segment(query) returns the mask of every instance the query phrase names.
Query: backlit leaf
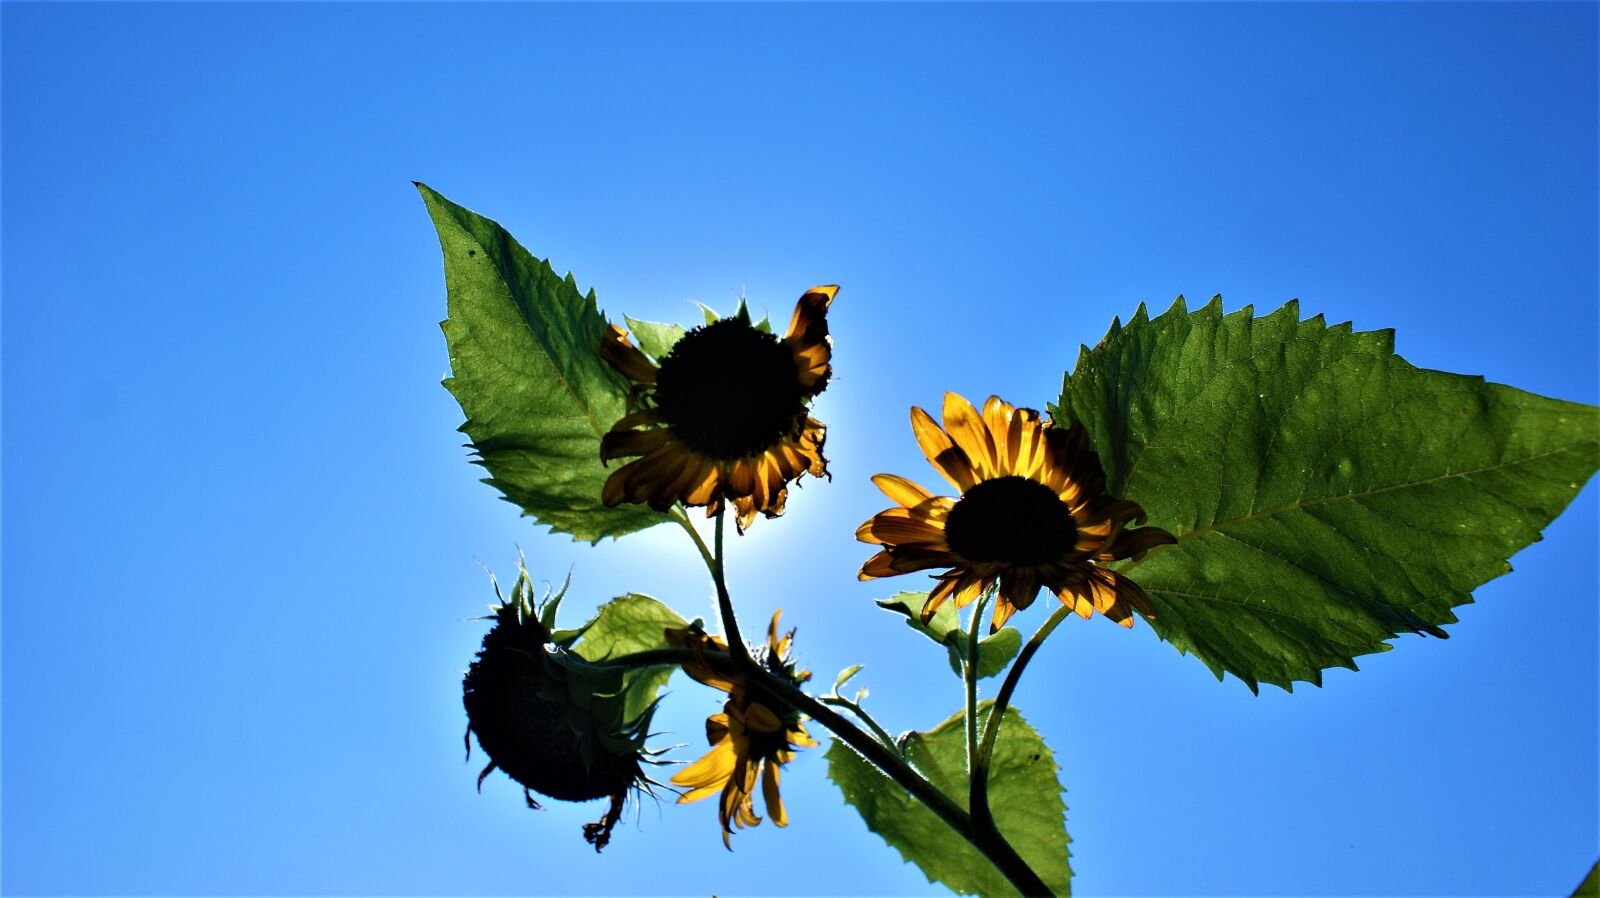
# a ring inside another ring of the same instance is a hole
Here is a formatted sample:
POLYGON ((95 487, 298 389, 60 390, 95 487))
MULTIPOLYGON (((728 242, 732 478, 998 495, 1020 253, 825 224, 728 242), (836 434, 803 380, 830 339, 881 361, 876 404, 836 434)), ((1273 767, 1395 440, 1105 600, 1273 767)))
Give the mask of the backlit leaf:
MULTIPOLYGON (((939 818, 846 745, 835 738, 826 755, 830 777, 871 830, 897 849, 905 860, 915 863, 931 881, 940 882, 960 894, 1017 895, 1001 872, 939 818)), ((1064 808, 1054 757, 1037 732, 1012 707, 1003 720, 991 760, 989 803, 999 830, 1057 896, 1069 895, 1071 874, 1064 808)), ((969 786, 965 770, 966 741, 963 715, 957 714, 929 732, 913 732, 900 740, 907 759, 937 787, 966 809, 969 786)), ((987 718, 989 703, 980 706, 980 722, 987 718)))
POLYGON ((1116 323, 1097 347, 1084 349, 1052 415, 1058 422, 1076 418, 1088 427, 1106 471, 1109 492, 1141 504, 1152 523, 1174 532, 1180 542, 1120 568, 1144 587, 1158 610, 1152 628, 1181 651, 1197 655, 1218 677, 1230 670, 1254 689, 1260 681, 1290 688, 1296 679, 1320 684, 1322 669, 1355 666, 1354 656, 1390 649, 1386 640, 1408 631, 1440 636, 1476 587, 1511 570, 1507 558, 1538 538, 1600 465, 1600 409, 1532 394, 1472 377, 1416 368, 1393 352, 1391 331, 1354 332, 1348 323, 1327 327, 1320 316, 1302 321, 1295 302, 1259 319, 1247 308, 1224 316, 1219 298, 1191 314, 1180 298, 1168 312, 1152 320, 1142 305, 1126 327, 1116 323))
MULTIPOLYGON (((654 598, 639 594, 627 594, 613 599, 601 606, 594 618, 582 628, 582 637, 573 648, 576 654, 590 662, 601 662, 644 651, 669 647, 664 633, 668 627, 683 628, 688 623, 673 610, 654 598)), ((673 664, 631 670, 623 675, 627 697, 625 705, 627 719, 631 719, 646 710, 677 668, 673 664)))
POLYGON ((424 185, 417 184, 442 243, 449 315, 442 325, 449 348, 452 376, 443 382, 462 407, 467 419, 460 429, 469 436, 476 459, 491 475, 484 480, 541 523, 586 542, 626 534, 668 519, 642 505, 603 506, 600 492, 609 472, 599 460, 600 437, 624 415, 629 383, 599 357, 598 348, 605 325, 592 290, 584 296, 572 276, 558 277, 548 262, 535 258, 496 223, 454 204, 424 185))
MULTIPOLYGON (((900 592, 888 599, 877 601, 880 607, 906 616, 908 626, 944 646, 951 669, 958 676, 962 676, 962 667, 966 654, 967 635, 962 629, 958 611, 952 602, 943 604, 925 624, 921 619, 921 610, 927 598, 927 592, 900 592)), ((981 679, 991 677, 1003 671, 1020 649, 1022 635, 1012 627, 1003 627, 1000 631, 980 638, 978 675, 981 679)))

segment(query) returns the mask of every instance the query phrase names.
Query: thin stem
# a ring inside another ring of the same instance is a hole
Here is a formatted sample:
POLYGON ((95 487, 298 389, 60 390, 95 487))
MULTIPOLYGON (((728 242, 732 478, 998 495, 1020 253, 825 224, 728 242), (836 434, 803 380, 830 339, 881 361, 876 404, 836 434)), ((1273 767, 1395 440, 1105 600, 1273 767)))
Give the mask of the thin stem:
POLYGON ((968 630, 966 657, 963 671, 965 690, 965 726, 967 741, 966 759, 969 783, 976 781, 975 772, 978 759, 977 700, 977 670, 979 650, 979 628, 987 605, 996 588, 992 586, 983 592, 974 608, 968 630))
MULTIPOLYGON (((590 662, 593 666, 605 669, 629 670, 657 666, 677 666, 696 660, 695 652, 688 648, 658 648, 624 655, 595 662, 590 662)), ((726 655, 713 651, 705 651, 706 657, 726 659, 726 655)))
POLYGON ((714 575, 716 563, 712 553, 690 520, 686 510, 682 505, 676 505, 667 516, 682 527, 691 537, 707 568, 714 575))
POLYGON ((1009 670, 990 710, 977 755, 977 762, 971 778, 971 788, 969 804, 975 825, 981 829, 993 829, 995 825, 987 799, 989 765, 999 729, 1010 700, 1026 666, 1053 630, 1071 613, 1071 609, 1063 604, 1053 612, 1028 641, 1009 670))
POLYGON ((724 551, 724 528, 726 504, 718 508, 715 518, 713 563, 711 571, 718 594, 719 612, 725 637, 729 645, 730 652, 738 662, 747 662, 759 669, 751 657, 741 635, 728 590, 726 586, 724 551))
POLYGON ((724 527, 725 507, 717 512, 713 548, 709 554, 685 515, 678 522, 690 532, 707 561, 717 589, 719 611, 732 663, 751 679, 779 695, 832 732, 927 807, 989 859, 1023 896, 1049 896, 1051 891, 992 825, 986 828, 975 827, 973 818, 950 797, 927 781, 903 759, 895 749, 857 727, 827 705, 797 687, 794 683, 768 670, 753 659, 740 634, 725 579, 724 556, 724 527))
POLYGON ((1047 896, 1053 893, 996 830, 981 831, 974 826, 971 816, 946 794, 927 781, 894 751, 853 725, 826 705, 747 658, 739 663, 748 675, 761 678, 764 687, 778 692, 788 701, 831 731, 932 811, 991 861, 1023 896, 1047 896))
POLYGON ((836 695, 823 696, 820 700, 825 704, 847 709, 871 730, 886 747, 894 748, 898 753, 893 736, 855 701, 836 695))

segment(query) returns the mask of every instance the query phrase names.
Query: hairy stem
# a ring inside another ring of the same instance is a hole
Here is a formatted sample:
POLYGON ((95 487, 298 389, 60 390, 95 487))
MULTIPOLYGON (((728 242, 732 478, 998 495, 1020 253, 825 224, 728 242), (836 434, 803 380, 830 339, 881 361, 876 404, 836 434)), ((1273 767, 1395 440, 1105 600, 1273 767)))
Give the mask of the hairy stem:
POLYGON ((715 575, 716 565, 714 556, 688 517, 687 510, 681 505, 677 505, 668 513, 669 518, 680 525, 690 536, 701 556, 709 572, 715 575))
POLYGON ((717 511, 713 550, 708 553, 686 515, 676 519, 692 535, 708 563, 718 594, 718 607, 732 662, 746 677, 783 698, 829 730, 923 804, 985 856, 1025 896, 1049 896, 1051 891, 992 824, 985 828, 975 827, 973 819, 957 802, 926 780, 891 747, 858 727, 823 702, 765 668, 753 658, 742 639, 725 579, 724 556, 724 509, 717 511))
POLYGON ((992 825, 985 831, 976 827, 972 817, 951 798, 926 780, 895 752, 855 726, 829 707, 786 681, 767 672, 752 660, 741 662, 748 674, 762 678, 764 687, 778 692, 794 705, 827 728, 931 810, 993 863, 1023 896, 1049 896, 1051 891, 992 825))
POLYGON ((728 590, 726 586, 724 556, 724 536, 726 508, 726 504, 718 508, 715 518, 713 563, 712 574, 718 595, 719 612, 725 637, 728 643, 730 652, 736 661, 760 669, 750 655, 741 635, 728 590))
POLYGON ((1071 613, 1071 609, 1063 604, 1041 625, 1022 650, 1008 672, 989 714, 977 752, 976 763, 971 777, 969 805, 975 825, 983 829, 994 829, 995 825, 987 799, 987 790, 990 761, 1001 723, 1015 689, 1028 663, 1054 629, 1071 613))
POLYGON ((963 669, 965 692, 965 726, 967 742, 966 760, 969 783, 975 783, 978 758, 977 677, 979 646, 979 628, 987 605, 996 588, 992 586, 983 592, 974 608, 968 630, 965 664, 963 669))
MULTIPOLYGON (((658 666, 678 666, 695 660, 694 650, 687 648, 658 648, 619 656, 591 663, 598 668, 628 670, 658 666)), ((707 658, 727 658, 721 652, 705 651, 707 658)))
POLYGON ((893 736, 856 702, 837 695, 823 696, 820 700, 825 704, 849 710, 855 717, 868 726, 873 733, 886 747, 895 748, 893 736))

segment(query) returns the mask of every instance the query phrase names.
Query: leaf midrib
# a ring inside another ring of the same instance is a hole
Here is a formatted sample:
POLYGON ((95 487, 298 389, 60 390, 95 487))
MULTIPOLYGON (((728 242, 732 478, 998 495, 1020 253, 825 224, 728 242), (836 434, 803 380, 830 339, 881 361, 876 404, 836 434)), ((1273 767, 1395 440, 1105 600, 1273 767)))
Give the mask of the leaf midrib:
MULTIPOLYGON (((1188 531, 1176 537, 1174 547, 1213 533, 1221 533, 1229 528, 1276 515, 1343 500, 1349 500, 1423 486, 1452 478, 1467 477, 1537 461, 1552 456, 1575 451, 1578 444, 1569 444, 1558 448, 1513 460, 1496 464, 1383 487, 1308 500, 1299 500, 1242 517, 1213 522, 1203 527, 1188 531)), ((1145 561, 1170 551, 1170 547, 1158 547, 1143 558, 1118 568, 1119 573, 1126 573, 1145 561)))

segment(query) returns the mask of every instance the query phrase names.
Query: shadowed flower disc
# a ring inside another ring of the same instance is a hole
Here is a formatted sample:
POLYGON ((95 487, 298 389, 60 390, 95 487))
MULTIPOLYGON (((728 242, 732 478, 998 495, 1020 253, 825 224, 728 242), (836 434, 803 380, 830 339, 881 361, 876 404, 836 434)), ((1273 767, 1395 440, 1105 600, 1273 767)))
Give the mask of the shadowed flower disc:
POLYGON ((490 761, 478 776, 478 787, 497 768, 523 786, 528 807, 539 807, 528 790, 556 799, 577 802, 609 798, 609 809, 599 822, 584 825, 584 837, 599 850, 607 844, 629 792, 651 781, 641 772, 650 712, 632 721, 620 719, 621 705, 602 696, 579 696, 586 688, 550 654, 559 650, 531 604, 532 583, 524 569, 511 598, 494 607, 494 623, 463 679, 463 701, 468 717, 468 755, 473 734, 490 761))
POLYGON ((741 531, 759 512, 771 518, 783 513, 788 484, 805 474, 825 476, 824 425, 809 416, 808 401, 824 390, 831 374, 831 348, 825 314, 839 288, 819 285, 798 300, 787 334, 782 339, 753 325, 746 311, 688 331, 657 363, 635 346, 623 329, 611 324, 600 348, 603 358, 635 384, 628 412, 602 439, 601 460, 634 457, 606 479, 602 498, 607 506, 642 502, 664 512, 676 504, 706 507, 708 516, 716 514, 726 501, 733 503, 741 531))

